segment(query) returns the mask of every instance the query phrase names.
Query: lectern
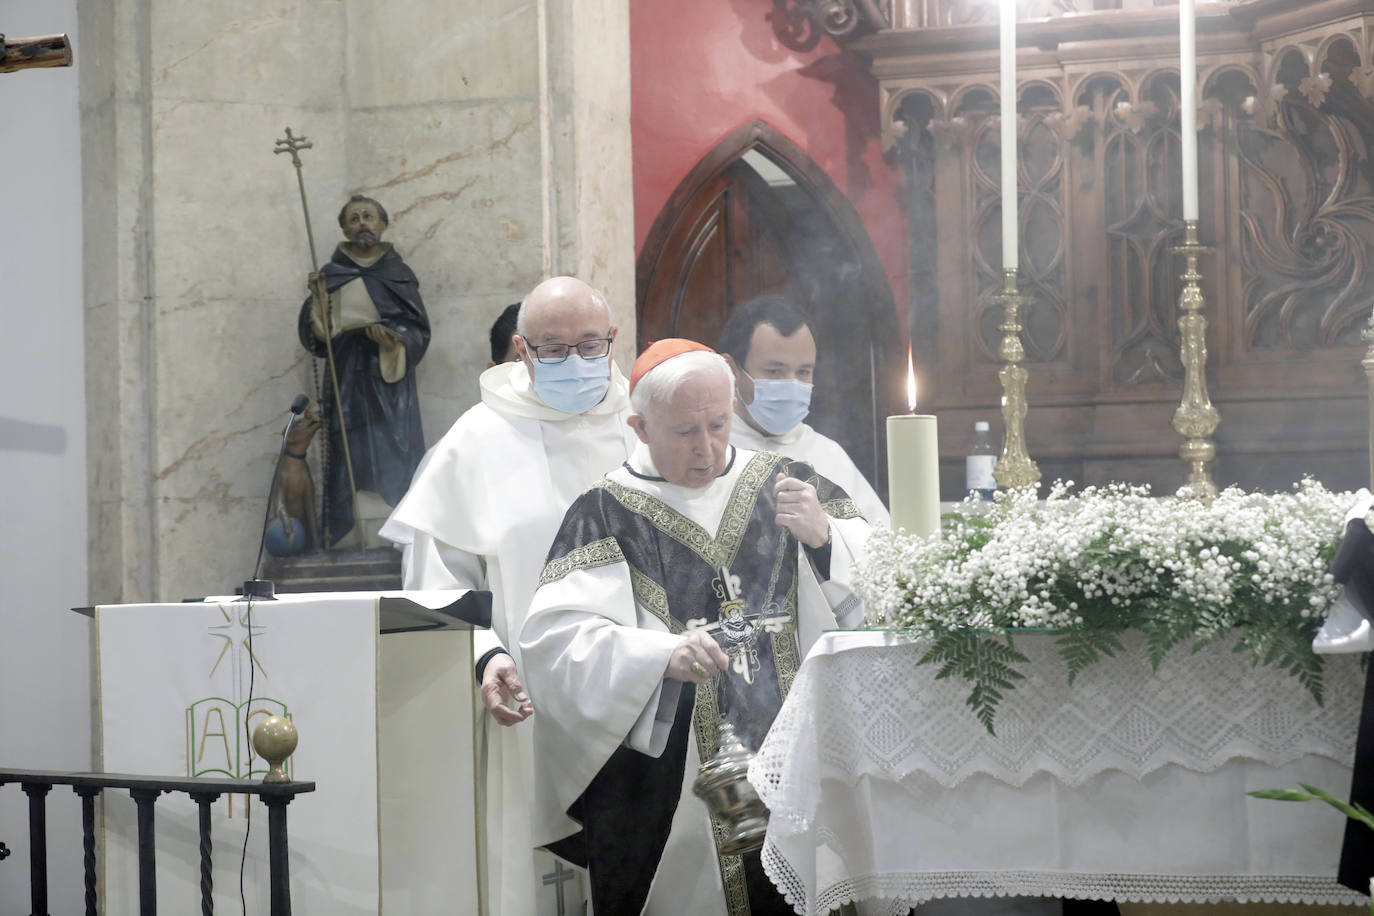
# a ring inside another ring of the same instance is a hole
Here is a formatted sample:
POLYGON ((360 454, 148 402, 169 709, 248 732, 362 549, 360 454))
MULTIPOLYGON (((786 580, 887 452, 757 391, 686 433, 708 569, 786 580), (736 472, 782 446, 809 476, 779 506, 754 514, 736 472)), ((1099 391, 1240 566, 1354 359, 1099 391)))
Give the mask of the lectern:
MULTIPOLYGON (((289 716, 301 739, 287 770, 293 778, 315 780, 318 789, 289 808, 291 894, 298 913, 350 914, 478 913, 473 741, 474 689, 471 631, 490 624, 490 595, 487 591, 283 594, 267 602, 218 597, 192 603, 96 607, 98 764, 106 772, 260 778, 267 764, 255 756, 245 736, 262 716, 289 716)), ((238 911, 240 861, 247 836, 243 887, 251 911, 266 912, 268 887, 265 809, 244 796, 223 797, 215 806, 213 883, 216 911, 238 911)), ((183 798, 168 797, 157 804, 157 894, 162 912, 193 913, 201 900, 196 805, 183 798)), ((132 802, 110 795, 104 815, 104 914, 137 913, 136 816, 132 802)))

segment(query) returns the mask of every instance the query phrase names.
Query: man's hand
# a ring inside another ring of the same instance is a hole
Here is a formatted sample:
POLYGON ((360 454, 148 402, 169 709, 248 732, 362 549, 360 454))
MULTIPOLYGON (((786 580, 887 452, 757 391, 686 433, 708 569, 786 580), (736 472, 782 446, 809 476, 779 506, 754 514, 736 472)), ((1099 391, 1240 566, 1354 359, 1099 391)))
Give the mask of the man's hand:
POLYGON ((364 332, 368 338, 380 346, 393 346, 397 343, 397 339, 390 330, 379 324, 371 324, 364 327, 364 332))
POLYGON ((693 630, 672 653, 665 673, 665 677, 696 684, 704 684, 718 671, 726 670, 729 665, 729 658, 712 637, 703 630, 693 630))
POLYGON ((483 703, 497 723, 503 726, 510 726, 529 718, 534 712, 533 706, 517 675, 517 669, 513 658, 506 654, 497 654, 488 661, 485 667, 480 691, 483 703), (509 705, 513 702, 518 705, 514 708, 509 705))
POLYGON ((822 547, 829 539, 829 518, 820 507, 816 489, 813 485, 779 472, 776 478, 774 493, 777 500, 777 512, 775 519, 777 524, 788 529, 802 544, 814 548, 822 547))

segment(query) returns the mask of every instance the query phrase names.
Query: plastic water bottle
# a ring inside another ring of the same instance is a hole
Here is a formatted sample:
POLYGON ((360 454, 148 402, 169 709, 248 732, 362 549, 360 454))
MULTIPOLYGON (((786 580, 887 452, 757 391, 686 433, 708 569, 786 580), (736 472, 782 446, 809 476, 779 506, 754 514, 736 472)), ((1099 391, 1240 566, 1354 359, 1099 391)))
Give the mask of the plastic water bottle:
POLYGON ((974 432, 966 457, 966 491, 976 492, 982 500, 988 501, 992 500, 996 485, 993 473, 998 457, 989 431, 990 427, 988 421, 977 421, 974 426, 974 432))

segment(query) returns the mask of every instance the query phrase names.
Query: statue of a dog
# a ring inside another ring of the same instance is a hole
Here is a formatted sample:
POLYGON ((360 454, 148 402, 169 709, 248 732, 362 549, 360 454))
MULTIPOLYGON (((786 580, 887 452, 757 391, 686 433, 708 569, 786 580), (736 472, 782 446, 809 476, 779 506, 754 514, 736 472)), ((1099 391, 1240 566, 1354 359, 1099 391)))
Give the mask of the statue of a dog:
POLYGON ((278 470, 278 480, 269 514, 275 520, 268 528, 268 550, 275 555, 287 555, 318 551, 321 546, 315 506, 315 490, 312 475, 306 459, 307 449, 322 423, 308 406, 304 413, 291 428, 278 470))

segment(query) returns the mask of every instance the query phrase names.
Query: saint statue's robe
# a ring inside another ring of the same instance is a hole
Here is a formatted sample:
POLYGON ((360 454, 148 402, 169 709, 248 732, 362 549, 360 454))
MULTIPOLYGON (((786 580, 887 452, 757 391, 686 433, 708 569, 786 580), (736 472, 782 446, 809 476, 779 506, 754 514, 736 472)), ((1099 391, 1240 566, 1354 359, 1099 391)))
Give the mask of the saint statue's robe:
POLYGON ((863 517, 874 526, 890 527, 890 516, 888 510, 872 486, 841 445, 803 422, 785 433, 775 436, 763 434, 751 427, 737 415, 732 420, 730 443, 742 449, 777 452, 795 460, 809 464, 820 474, 842 488, 854 501, 863 517))
MULTIPOLYGON (((464 413, 424 459, 407 494, 380 533, 405 548, 404 586, 415 589, 491 589, 493 629, 475 634, 475 655, 481 659, 504 647, 515 658, 522 679, 526 676, 516 639, 546 555, 565 512, 578 495, 628 455, 635 437, 625 422, 630 411, 627 381, 612 363, 611 388, 601 403, 581 414, 568 414, 548 406, 534 393, 526 365, 518 361, 490 367, 480 376, 481 402, 464 413)), ((478 700, 479 799, 484 823, 485 900, 491 916, 533 916, 542 874, 552 870, 552 858, 535 852, 530 823, 534 776, 532 734, 545 715, 537 705, 534 717, 510 727, 498 726, 478 700)))
POLYGON ((573 503, 550 553, 520 638, 530 693, 544 725, 536 734, 537 839, 589 869, 594 913, 731 914, 791 912, 759 867, 758 854, 719 856, 715 842, 725 834, 690 788, 702 760, 717 750, 721 721, 728 720, 747 745, 756 750, 780 707, 805 651, 825 628, 861 621, 862 605, 849 587, 850 569, 871 529, 846 494, 805 465, 776 454, 735 450, 722 477, 702 489, 675 486, 658 477, 646 447, 639 445, 627 465, 613 472, 573 503), (779 471, 813 482, 830 521, 830 543, 817 550, 803 547, 776 521, 775 479, 779 471), (733 647, 731 671, 700 687, 664 677, 669 658, 690 627, 728 619, 731 633, 715 635, 723 648, 733 647))
MULTIPOLYGON (((341 244, 321 271, 329 297, 331 341, 338 385, 338 402, 326 367, 321 376, 321 407, 328 431, 328 459, 325 484, 325 536, 332 546, 354 526, 354 509, 339 417, 344 421, 356 489, 377 494, 391 507, 402 498, 425 450, 414 369, 424 355, 430 340, 429 320, 420 295, 417 278, 389 243, 381 243, 381 254, 364 261, 355 260, 341 244), (375 323, 390 331, 389 343, 381 346, 368 338, 362 329, 375 323)), ((327 359, 323 314, 311 297, 302 306, 297 323, 301 344, 314 356, 327 359)))

